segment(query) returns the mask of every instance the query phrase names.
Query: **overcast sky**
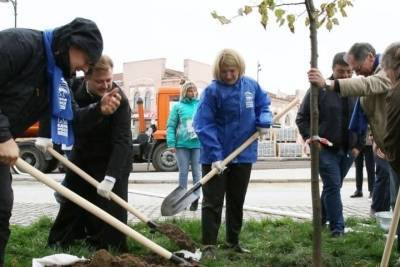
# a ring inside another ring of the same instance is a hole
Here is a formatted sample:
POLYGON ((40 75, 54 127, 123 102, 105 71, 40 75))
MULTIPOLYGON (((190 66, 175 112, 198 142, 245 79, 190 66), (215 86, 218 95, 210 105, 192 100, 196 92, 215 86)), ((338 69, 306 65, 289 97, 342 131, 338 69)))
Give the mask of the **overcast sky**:
MULTIPOLYGON (((236 20, 230 25, 222 25, 211 17, 210 12, 215 9, 220 13, 228 16, 236 14, 238 8, 244 5, 258 3, 253 0, 116 0, 110 1, 88 0, 18 0, 18 27, 38 29, 53 28, 69 22, 77 16, 93 19, 97 23, 102 33, 105 47, 104 52, 115 60, 115 71, 122 71, 122 62, 155 58, 167 58, 167 67, 183 71, 183 60, 188 58, 211 64, 219 51, 224 48, 234 48, 242 54, 246 62, 246 74, 256 79, 257 73, 257 61, 261 63, 260 84, 269 91, 276 92, 280 90, 291 95, 297 89, 307 90, 306 72, 309 67, 310 46, 308 29, 304 25, 304 15, 300 18, 294 35, 285 27, 280 28, 276 26, 272 17, 266 32, 259 22, 259 17, 256 13, 236 20)), ((398 40, 398 19, 400 7, 400 0, 353 0, 354 7, 347 10, 348 18, 340 18, 340 25, 329 32, 324 29, 319 32, 319 66, 326 76, 330 75, 332 57, 336 52, 345 51, 355 42, 368 41, 381 53, 389 43, 398 40)), ((14 17, 11 3, 0 3, 0 30, 14 26, 14 17)), ((325 1, 315 0, 316 6, 325 1)), ((298 2, 289 0, 281 2, 298 2)), ((300 9, 295 13, 301 13, 300 9)))

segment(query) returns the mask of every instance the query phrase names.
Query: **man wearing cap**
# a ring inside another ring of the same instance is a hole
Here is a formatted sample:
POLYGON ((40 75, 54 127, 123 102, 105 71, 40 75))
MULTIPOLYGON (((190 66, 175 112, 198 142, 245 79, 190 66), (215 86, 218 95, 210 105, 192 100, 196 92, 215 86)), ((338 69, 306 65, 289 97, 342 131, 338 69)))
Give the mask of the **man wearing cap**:
MULTIPOLYGON (((352 111, 356 101, 356 97, 345 97, 341 98, 337 92, 326 90, 321 90, 318 97, 319 117, 319 136, 328 140, 333 144, 330 146, 321 144, 319 167, 319 171, 322 179, 323 187, 321 197, 322 219, 322 225, 328 221, 332 237, 337 237, 343 235, 344 231, 344 226, 343 209, 340 191, 342 186, 343 180, 362 146, 361 142, 362 138, 356 134, 348 130, 348 124, 350 120, 352 111)), ((297 115, 296 123, 307 147, 310 142, 310 89, 304 98, 297 115)), ((348 78, 352 77, 352 69, 343 59, 345 52, 335 54, 332 65, 333 73, 329 80, 348 78)))
POLYGON ((11 185, 11 179, 10 166, 15 163, 19 155, 19 149, 13 138, 21 134, 31 125, 45 115, 51 115, 51 135, 53 140, 59 143, 71 144, 73 141, 72 126, 81 131, 89 129, 100 121, 106 115, 112 114, 119 106, 120 96, 115 92, 108 93, 98 102, 84 108, 75 108, 66 81, 77 71, 87 72, 90 65, 98 61, 104 48, 101 33, 94 22, 83 18, 78 18, 69 23, 53 30, 40 31, 20 28, 0 31, 0 267, 4 267, 4 255, 10 232, 9 223, 13 202, 13 193, 11 185))

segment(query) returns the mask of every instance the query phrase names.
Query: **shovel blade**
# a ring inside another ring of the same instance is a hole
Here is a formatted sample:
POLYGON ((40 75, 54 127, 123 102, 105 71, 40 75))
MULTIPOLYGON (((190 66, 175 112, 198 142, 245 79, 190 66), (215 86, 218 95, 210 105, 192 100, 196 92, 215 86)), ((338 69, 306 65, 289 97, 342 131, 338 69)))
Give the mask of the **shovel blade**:
POLYGON ((172 216, 182 211, 186 208, 191 205, 192 201, 193 202, 200 197, 199 196, 195 194, 195 191, 190 193, 183 187, 179 186, 169 194, 163 201, 161 207, 161 212, 162 216, 172 216))

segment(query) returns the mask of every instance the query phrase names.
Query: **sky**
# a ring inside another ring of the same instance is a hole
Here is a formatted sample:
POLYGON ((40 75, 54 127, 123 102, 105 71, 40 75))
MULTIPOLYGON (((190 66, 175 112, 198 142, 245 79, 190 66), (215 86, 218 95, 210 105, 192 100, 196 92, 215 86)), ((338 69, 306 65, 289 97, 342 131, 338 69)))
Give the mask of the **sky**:
MULTIPOLYGON (((259 81, 262 87, 270 92, 292 94, 298 89, 307 91, 308 85, 306 73, 310 65, 310 42, 308 29, 304 25, 305 14, 302 7, 294 10, 295 14, 304 14, 297 18, 296 33, 292 34, 286 27, 277 27, 272 16, 266 31, 261 25, 257 12, 245 17, 239 17, 230 24, 222 25, 209 14, 214 10, 228 17, 235 15, 241 6, 259 3, 253 0, 103 0, 17 0, 17 25, 21 27, 41 30, 57 27, 72 21, 76 17, 84 17, 94 20, 102 33, 104 41, 104 52, 113 58, 115 65, 114 72, 121 72, 124 62, 156 58, 167 58, 167 68, 183 71, 183 59, 192 59, 212 65, 215 58, 219 51, 225 48, 233 48, 242 55, 246 63, 246 75, 257 78, 257 62, 260 63, 259 81)), ((400 0, 353 0, 354 7, 347 9, 348 17, 339 18, 340 25, 329 32, 323 27, 318 33, 319 55, 319 68, 325 76, 331 75, 331 62, 335 53, 345 51, 355 42, 370 42, 378 52, 383 52, 386 46, 398 39, 398 12, 400 8, 400 0)), ((14 26, 14 17, 12 3, 0 3, 0 31, 14 26)), ((325 1, 313 0, 316 6, 325 1)), ((299 2, 295 0, 280 1, 275 2, 299 2)))

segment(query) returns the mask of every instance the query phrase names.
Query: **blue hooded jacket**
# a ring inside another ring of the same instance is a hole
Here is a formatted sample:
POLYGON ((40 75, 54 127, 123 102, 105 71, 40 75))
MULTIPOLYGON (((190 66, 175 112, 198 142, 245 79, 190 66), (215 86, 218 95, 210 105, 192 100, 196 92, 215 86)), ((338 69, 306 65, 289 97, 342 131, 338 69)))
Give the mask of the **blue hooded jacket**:
MULTIPOLYGON (((200 160, 202 164, 210 164, 215 161, 222 160, 226 157, 250 137, 256 131, 256 127, 269 128, 272 123, 272 115, 269 108, 270 100, 266 92, 262 90, 258 83, 254 80, 248 77, 243 76, 233 85, 228 85, 220 81, 215 80, 206 88, 201 97, 199 105, 194 120, 194 127, 201 144, 201 158, 200 160)), ((257 142, 254 142, 231 162, 234 163, 254 163, 257 159, 257 142)))

